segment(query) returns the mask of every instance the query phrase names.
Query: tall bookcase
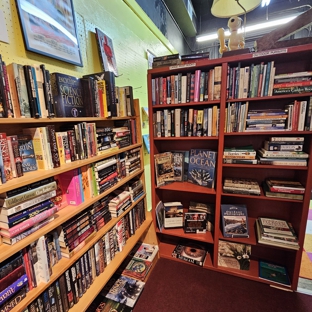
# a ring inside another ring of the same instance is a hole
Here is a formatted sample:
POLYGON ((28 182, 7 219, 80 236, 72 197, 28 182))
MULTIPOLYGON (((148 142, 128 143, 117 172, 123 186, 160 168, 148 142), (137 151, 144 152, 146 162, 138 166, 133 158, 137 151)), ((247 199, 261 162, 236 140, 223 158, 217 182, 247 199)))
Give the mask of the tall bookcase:
POLYGON ((160 250, 160 257, 168 258, 177 261, 182 261, 171 257, 171 253, 178 242, 199 242, 205 245, 209 251, 204 264, 204 269, 209 269, 269 284, 274 284, 259 278, 259 270, 258 265, 260 259, 280 264, 287 267, 291 281, 291 289, 295 290, 297 286, 301 260, 306 223, 308 212, 312 182, 311 178, 312 170, 311 159, 306 167, 240 164, 224 164, 222 159, 224 147, 253 145, 255 151, 263 147, 263 142, 272 136, 304 136, 304 150, 312 156, 312 131, 231 132, 227 133, 225 129, 226 108, 229 103, 249 101, 249 109, 283 108, 293 100, 309 100, 310 93, 231 99, 227 100, 227 75, 229 67, 246 66, 274 61, 277 74, 312 70, 312 44, 287 48, 233 56, 210 60, 195 61, 190 64, 148 70, 147 76, 149 105, 150 156, 151 170, 152 213, 160 250), (215 187, 211 189, 199 186, 186 182, 175 182, 157 188, 155 180, 155 168, 154 155, 163 152, 177 150, 190 150, 191 148, 216 150, 218 154, 217 158, 215 187), (173 75, 193 73, 198 69, 205 72, 217 66, 222 66, 222 74, 220 99, 207 101, 156 105, 152 102, 154 98, 152 80, 161 77, 167 77, 173 75), (155 112, 167 109, 200 109, 217 106, 219 110, 219 130, 217 136, 192 137, 157 137, 152 132, 156 122, 152 117, 155 112), (158 228, 155 213, 155 207, 160 200, 164 202, 169 201, 181 201, 186 211, 191 201, 214 204, 215 208, 214 223, 214 231, 203 234, 185 234, 182 228, 172 229, 163 229, 161 233, 158 228), (287 199, 267 198, 262 191, 260 196, 223 193, 222 187, 224 177, 235 178, 252 178, 257 180, 260 185, 265 178, 270 177, 299 180, 305 187, 305 192, 303 201, 287 199), (266 217, 283 219, 291 222, 298 236, 300 247, 299 251, 269 246, 258 243, 255 231, 255 220, 259 217, 266 217), (224 238, 222 234, 220 211, 221 204, 247 204, 250 238, 224 238), (218 244, 220 239, 240 243, 251 244, 251 262, 249 271, 231 269, 218 266, 218 244))
MULTIPOLYGON (((12 180, 0 186, 0 193, 2 193, 45 178, 54 176, 61 173, 90 164, 140 146, 141 169, 138 171, 124 178, 111 188, 98 196, 87 200, 78 206, 68 206, 57 212, 54 221, 43 227, 14 245, 0 245, 0 263, 30 244, 43 235, 49 232, 81 212, 98 200, 104 197, 136 176, 141 179, 145 188, 145 182, 143 158, 143 147, 141 131, 139 101, 134 99, 135 116, 130 117, 98 118, 80 118, 28 119, 11 119, 5 118, 1 119, 0 128, 0 132, 4 132, 8 135, 18 134, 25 127, 45 126, 49 124, 54 124, 57 132, 65 123, 94 122, 99 126, 113 126, 115 120, 135 119, 137 135, 137 144, 136 144, 87 159, 73 162, 51 170, 40 170, 25 174, 24 176, 12 180)), ((84 295, 80 298, 79 302, 72 307, 70 311, 85 311, 102 289, 138 241, 143 241, 154 244, 156 243, 156 237, 152 222, 151 212, 146 211, 146 219, 131 237, 127 241, 122 251, 116 254, 114 258, 108 266, 106 266, 104 272, 97 276, 94 281, 84 295)), ((41 283, 35 288, 28 292, 26 296, 12 311, 22 311, 51 285, 87 251, 127 213, 140 201, 144 201, 144 206, 146 210, 146 196, 145 195, 133 203, 129 209, 117 218, 113 218, 99 230, 93 238, 89 241, 70 259, 62 258, 53 268, 53 272, 49 283, 41 283)))

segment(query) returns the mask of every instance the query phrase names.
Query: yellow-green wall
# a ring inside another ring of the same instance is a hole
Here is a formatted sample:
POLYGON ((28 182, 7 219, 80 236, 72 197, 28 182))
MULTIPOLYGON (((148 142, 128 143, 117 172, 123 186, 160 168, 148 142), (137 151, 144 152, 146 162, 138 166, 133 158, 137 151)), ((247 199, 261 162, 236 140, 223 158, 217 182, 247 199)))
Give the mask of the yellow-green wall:
MULTIPOLYGON (((175 52, 169 43, 149 20, 147 16, 141 11, 134 0, 73 0, 76 19, 78 37, 79 39, 83 63, 84 67, 79 67, 31 52, 26 51, 25 47, 15 2, 14 0, 2 0, 0 8, 3 11, 9 38, 9 44, 0 42, 0 53, 4 61, 8 64, 12 62, 23 64, 44 63, 51 72, 60 72, 79 77, 85 74, 102 71, 95 38, 95 27, 100 29, 113 40, 113 43, 119 75, 116 79, 117 86, 128 85, 133 86, 134 92, 134 97, 139 99, 141 107, 147 107, 147 85, 146 81, 147 65, 146 50, 148 49, 156 55, 163 55, 175 52)), ((147 186, 147 201, 150 209, 150 184, 149 155, 145 153, 145 171, 147 186)), ((148 127, 143 127, 141 133, 148 134, 148 127)))

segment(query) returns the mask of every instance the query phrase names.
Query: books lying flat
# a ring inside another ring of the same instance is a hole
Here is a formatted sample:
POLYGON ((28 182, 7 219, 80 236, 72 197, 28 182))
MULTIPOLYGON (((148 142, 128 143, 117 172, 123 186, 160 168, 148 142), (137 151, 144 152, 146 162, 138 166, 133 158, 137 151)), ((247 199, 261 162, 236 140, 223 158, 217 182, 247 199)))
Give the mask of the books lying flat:
POLYGON ((294 158, 295 159, 287 158, 276 158, 262 157, 258 156, 258 162, 259 164, 270 165, 292 166, 307 166, 307 161, 306 159, 302 159, 294 158))
POLYGON ((259 278, 273 282, 279 284, 286 286, 290 286, 290 281, 288 273, 286 267, 268 262, 259 260, 259 278))
POLYGON ((304 159, 309 158, 309 154, 305 152, 301 151, 270 151, 264 149, 264 148, 260 148, 262 149, 258 150, 259 155, 263 157, 278 158, 295 158, 304 159))
POLYGON ((288 199, 303 200, 303 194, 295 194, 289 193, 275 192, 271 192, 270 189, 266 183, 263 183, 263 186, 262 186, 265 196, 273 198, 281 198, 288 199))
POLYGON ((273 179, 269 178, 265 180, 265 182, 271 192, 291 193, 292 194, 304 194, 305 190, 305 187, 298 181, 291 180, 273 179))
POLYGON ((223 188, 223 192, 228 193, 254 195, 259 195, 261 194, 261 190, 259 184, 256 180, 250 179, 242 179, 244 178, 237 179, 229 178, 225 178, 224 181, 223 188))
POLYGON ((207 251, 201 246, 197 244, 182 245, 178 244, 174 249, 172 253, 172 257, 177 258, 184 261, 195 264, 199 266, 203 266, 207 251))

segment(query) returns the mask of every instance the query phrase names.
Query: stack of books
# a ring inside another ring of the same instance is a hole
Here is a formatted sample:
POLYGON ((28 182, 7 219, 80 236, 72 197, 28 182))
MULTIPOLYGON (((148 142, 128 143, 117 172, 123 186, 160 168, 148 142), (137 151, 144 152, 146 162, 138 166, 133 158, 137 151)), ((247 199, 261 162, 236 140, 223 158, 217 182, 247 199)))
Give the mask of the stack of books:
POLYGON ((108 150, 111 151, 112 149, 117 147, 117 145, 114 139, 113 138, 114 134, 111 127, 97 127, 96 130, 97 146, 97 150, 99 155, 104 153, 108 151, 108 150))
POLYGON ((116 193, 117 189, 114 194, 117 195, 111 199, 108 204, 110 213, 111 213, 112 217, 117 217, 121 215, 123 213, 130 207, 132 203, 130 193, 129 191, 125 191, 117 192, 116 193), (118 193, 118 195, 115 194, 118 193))
POLYGON ((224 163, 237 164, 257 164, 256 153, 256 151, 251 144, 247 146, 237 147, 226 147, 224 148, 223 157, 223 161, 224 163))
POLYGON ((0 302, 1 310, 5 311, 9 311, 16 305, 15 301, 19 302, 25 297, 28 290, 28 279, 24 265, 22 256, 21 252, 18 252, 0 264, 0 302))
POLYGON ((125 168, 126 174, 127 176, 141 169, 140 152, 140 148, 135 148, 125 152, 125 168))
POLYGON ((181 56, 177 53, 175 54, 173 54, 156 57, 153 58, 152 68, 156 68, 173 65, 177 65, 181 64, 181 56))
POLYGON ((299 93, 312 92, 312 71, 306 71, 302 72, 295 72, 291 73, 279 74, 274 76, 273 93, 273 95, 290 94, 295 94, 299 93))
POLYGON ((258 243, 274 246, 282 247, 290 249, 299 250, 300 246, 299 247, 298 239, 294 230, 291 223, 284 220, 271 218, 267 218, 259 217, 256 221, 256 228, 258 240, 258 243))
POLYGON ((223 192, 226 193, 238 194, 255 195, 260 195, 261 193, 261 189, 259 184, 256 180, 252 179, 236 178, 225 178, 223 184, 223 192))
POLYGON ((0 214, 0 235, 1 233, 3 243, 13 245, 53 220, 58 208, 51 199, 56 196, 56 192, 57 184, 52 177, 32 183, 10 191, 0 194, 1 211, 0 214))
POLYGON ((116 127, 112 129, 112 130, 114 134, 113 138, 119 148, 122 148, 130 145, 131 143, 131 135, 130 130, 128 127, 124 126, 122 127, 116 127))
POLYGON ((303 196, 305 191, 305 188, 299 181, 276 179, 267 178, 263 183, 263 189, 266 197, 285 198, 292 199, 303 200, 303 196))
POLYGON ((310 155, 303 151, 304 141, 304 137, 272 137, 264 142, 264 146, 258 152, 258 156, 257 156, 259 164, 281 165, 288 166, 307 166, 307 159, 310 155))
POLYGON ((195 212, 206 213, 206 230, 209 232, 213 231, 214 227, 214 217, 215 211, 214 206, 213 204, 203 203, 192 201, 191 200, 189 206, 188 211, 191 212, 195 212))
POLYGON ((138 200, 139 198, 145 194, 143 185, 142 180, 138 179, 133 179, 128 183, 129 185, 129 190, 131 198, 131 201, 134 202, 138 200))
POLYGON ((286 120, 288 116, 287 110, 279 109, 260 109, 256 110, 249 110, 247 114, 246 127, 245 131, 281 131, 285 130, 286 126, 286 120))

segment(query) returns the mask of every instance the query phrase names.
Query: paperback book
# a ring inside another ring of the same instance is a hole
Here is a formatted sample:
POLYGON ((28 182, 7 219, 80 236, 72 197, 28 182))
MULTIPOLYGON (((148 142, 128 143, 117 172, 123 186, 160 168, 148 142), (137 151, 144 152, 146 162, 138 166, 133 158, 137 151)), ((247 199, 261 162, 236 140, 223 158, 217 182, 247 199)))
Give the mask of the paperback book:
POLYGON ((177 258, 184 261, 195 264, 199 266, 203 266, 207 252, 204 247, 198 244, 193 244, 183 245, 180 244, 176 245, 172 253, 172 257, 177 258))
POLYGON ((164 185, 170 182, 174 182, 174 172, 172 154, 171 152, 163 152, 165 153, 156 154, 154 155, 155 163, 155 169, 156 183, 157 187, 164 185))
POLYGON ((129 255, 136 259, 140 259, 145 260, 152 262, 153 261, 157 254, 159 249, 158 245, 151 244, 138 242, 132 250, 129 255))
POLYGON ((273 282, 279 284, 289 287, 291 286, 290 280, 287 269, 285 266, 274 264, 266 261, 260 260, 259 263, 259 278, 273 282))
POLYGON ((185 212, 184 215, 184 232, 187 233, 206 233, 207 227, 206 225, 207 221, 207 214, 202 212, 185 212))
POLYGON ((163 203, 165 215, 164 216, 164 226, 165 228, 169 228, 182 227, 183 225, 183 206, 181 202, 165 202, 167 203, 163 203))
POLYGON ((215 172, 216 164, 217 152, 215 151, 204 149, 191 149, 189 157, 188 178, 188 182, 198 185, 210 188, 214 188, 215 178, 215 172))

